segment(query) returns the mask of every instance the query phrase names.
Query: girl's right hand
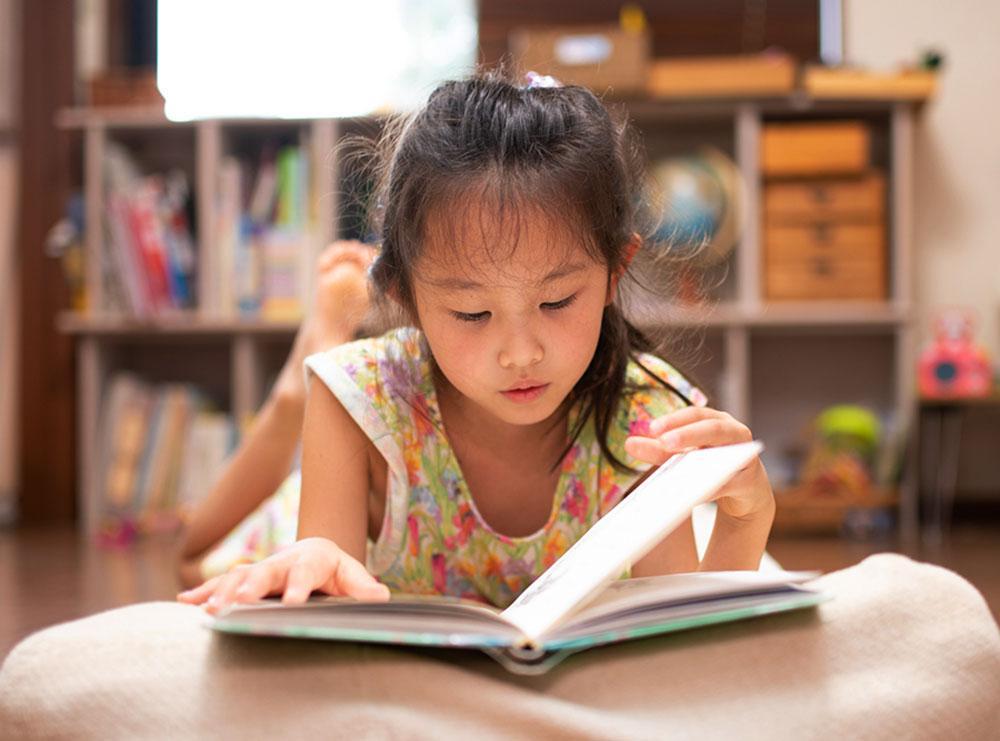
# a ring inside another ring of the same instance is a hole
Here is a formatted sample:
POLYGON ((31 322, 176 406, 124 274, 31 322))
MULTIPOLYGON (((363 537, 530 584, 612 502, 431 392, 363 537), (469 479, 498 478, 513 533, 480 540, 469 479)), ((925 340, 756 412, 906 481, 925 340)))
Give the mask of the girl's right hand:
POLYGON ((269 595, 282 594, 282 604, 299 604, 305 602, 312 591, 317 590, 333 596, 350 596, 362 601, 385 601, 389 599, 389 589, 368 573, 364 566, 327 538, 314 537, 304 539, 256 564, 239 566, 224 574, 211 579, 196 588, 177 594, 178 601, 196 605, 204 604, 209 613, 216 614, 232 604, 255 601, 269 595))

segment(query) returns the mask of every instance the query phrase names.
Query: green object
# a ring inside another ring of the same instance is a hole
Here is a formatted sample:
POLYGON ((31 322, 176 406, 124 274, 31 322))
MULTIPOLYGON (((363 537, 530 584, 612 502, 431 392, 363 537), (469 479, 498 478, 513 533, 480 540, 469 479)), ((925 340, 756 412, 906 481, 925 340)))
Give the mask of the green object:
POLYGON ((860 446, 862 454, 869 455, 874 452, 881 436, 881 426, 875 414, 863 407, 852 405, 837 405, 824 410, 817 419, 817 428, 823 438, 829 442, 850 443, 860 446))

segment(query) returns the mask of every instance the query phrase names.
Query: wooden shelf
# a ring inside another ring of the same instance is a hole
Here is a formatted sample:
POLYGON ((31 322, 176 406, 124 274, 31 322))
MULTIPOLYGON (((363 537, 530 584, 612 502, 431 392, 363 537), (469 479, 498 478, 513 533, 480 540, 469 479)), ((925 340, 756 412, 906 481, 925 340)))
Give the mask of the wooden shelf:
POLYGON ((633 318, 638 326, 651 328, 670 327, 743 327, 747 328, 844 327, 893 327, 910 321, 911 311, 894 304, 882 302, 789 302, 766 304, 748 308, 734 302, 722 302, 713 306, 679 305, 648 306, 635 310, 633 318))
POLYGON ((258 319, 214 318, 191 314, 146 319, 113 315, 89 316, 67 312, 59 316, 59 330, 68 334, 84 336, 125 337, 203 335, 263 335, 268 334, 293 335, 298 327, 298 323, 293 321, 278 322, 258 319))
MULTIPOLYGON (((769 98, 696 99, 613 98, 608 101, 636 122, 638 131, 670 153, 708 144, 721 147, 734 159, 746 185, 743 234, 732 258, 718 276, 717 295, 725 298, 712 305, 642 304, 637 293, 627 314, 637 326, 669 344, 676 338, 680 366, 698 380, 717 406, 739 418, 769 443, 776 480, 792 480, 793 471, 779 477, 782 453, 798 427, 825 406, 851 399, 904 423, 915 398, 913 279, 913 139, 917 103, 888 99, 814 99, 800 92, 769 98), (886 302, 768 302, 764 299, 760 143, 762 129, 771 120, 812 120, 823 117, 860 117, 877 130, 875 157, 885 169, 889 187, 886 198, 889 270, 886 302)), ((335 237, 345 203, 339 180, 352 174, 337 145, 352 133, 373 133, 385 115, 313 120, 277 119, 219 119, 172 123, 161 107, 67 108, 57 115, 57 126, 81 132, 84 142, 84 188, 87 207, 87 284, 91 307, 107 306, 102 268, 105 248, 102 162, 110 142, 156 147, 162 142, 189 167, 199 227, 195 239, 202 305, 196 312, 145 318, 108 314, 62 314, 58 329, 74 338, 78 352, 80 498, 85 528, 92 528, 100 492, 97 474, 100 404, 111 377, 123 368, 172 380, 173 369, 160 367, 160 358, 177 352, 180 378, 210 376, 215 387, 230 391, 229 412, 238 420, 252 414, 266 397, 267 383, 284 361, 285 346, 297 332, 297 324, 225 315, 224 301, 211 290, 225 275, 214 244, 220 166, 233 144, 298 127, 308 143, 311 171, 317 175, 315 252, 335 237), (205 362, 186 368, 186 350, 197 348, 205 362)), ((915 505, 908 500, 900 502, 900 522, 911 523, 915 505)), ((311 266, 316 254, 302 254, 311 266)), ((310 284, 303 292, 303 300, 314 290, 310 284)))
MULTIPOLYGON (((839 115, 860 115, 877 112, 888 112, 901 101, 890 99, 874 99, 861 96, 836 98, 813 98, 800 90, 788 96, 766 98, 720 98, 660 99, 652 97, 609 97, 607 102, 613 106, 624 106, 630 117, 640 121, 679 119, 703 120, 732 118, 743 107, 751 105, 765 115, 816 113, 835 113, 839 115)), ((191 127, 200 121, 173 121, 167 118, 162 106, 111 106, 107 107, 73 107, 60 110, 56 118, 56 125, 63 129, 84 129, 94 126, 113 128, 158 128, 191 127)), ((254 118, 224 118, 205 120, 226 125, 261 125, 306 123, 314 119, 254 118)), ((387 117, 387 113, 374 113, 367 116, 354 116, 334 119, 343 122, 376 122, 387 117)))
POLYGON ((820 533, 835 534, 841 529, 849 512, 861 510, 895 510, 901 501, 897 489, 874 487, 868 494, 860 495, 846 493, 828 496, 793 487, 793 488, 775 491, 776 509, 773 532, 784 534, 820 533))
POLYGON ((166 118, 162 106, 122 106, 118 107, 87 107, 69 108, 59 111, 56 117, 56 126, 63 129, 82 129, 94 126, 121 128, 161 128, 190 126, 191 122, 173 122, 166 118))

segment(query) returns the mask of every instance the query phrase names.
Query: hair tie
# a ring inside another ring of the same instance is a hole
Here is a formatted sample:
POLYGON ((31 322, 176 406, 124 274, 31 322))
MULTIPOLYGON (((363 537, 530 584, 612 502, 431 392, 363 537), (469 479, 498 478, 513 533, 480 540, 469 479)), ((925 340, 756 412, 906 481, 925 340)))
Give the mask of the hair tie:
POLYGON ((562 83, 552 76, 546 75, 542 75, 533 71, 528 71, 525 75, 527 82, 526 89, 543 88, 557 88, 562 87, 562 83))

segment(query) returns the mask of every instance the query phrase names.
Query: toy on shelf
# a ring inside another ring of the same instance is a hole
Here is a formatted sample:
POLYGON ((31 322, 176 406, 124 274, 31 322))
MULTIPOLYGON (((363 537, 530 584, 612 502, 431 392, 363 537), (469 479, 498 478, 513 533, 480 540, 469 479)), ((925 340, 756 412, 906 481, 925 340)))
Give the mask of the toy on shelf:
POLYGON ((925 398, 975 398, 988 396, 992 390, 992 372, 989 358, 985 350, 974 342, 975 316, 974 311, 961 309, 948 309, 939 313, 934 322, 935 336, 931 343, 920 355, 918 369, 920 394, 925 398))
POLYGON ((824 410, 811 426, 811 443, 797 486, 776 494, 777 506, 774 530, 794 533, 811 532, 838 533, 857 538, 883 535, 891 529, 893 522, 891 510, 896 504, 896 493, 876 483, 875 467, 882 440, 882 428, 875 414, 866 408, 850 405, 838 405, 824 410))
POLYGON ((875 415, 865 408, 851 405, 839 405, 827 409, 820 414, 815 423, 815 435, 802 471, 801 480, 804 489, 817 495, 828 496, 848 495, 852 497, 862 498, 870 494, 873 483, 873 466, 881 434, 881 427, 875 415))

